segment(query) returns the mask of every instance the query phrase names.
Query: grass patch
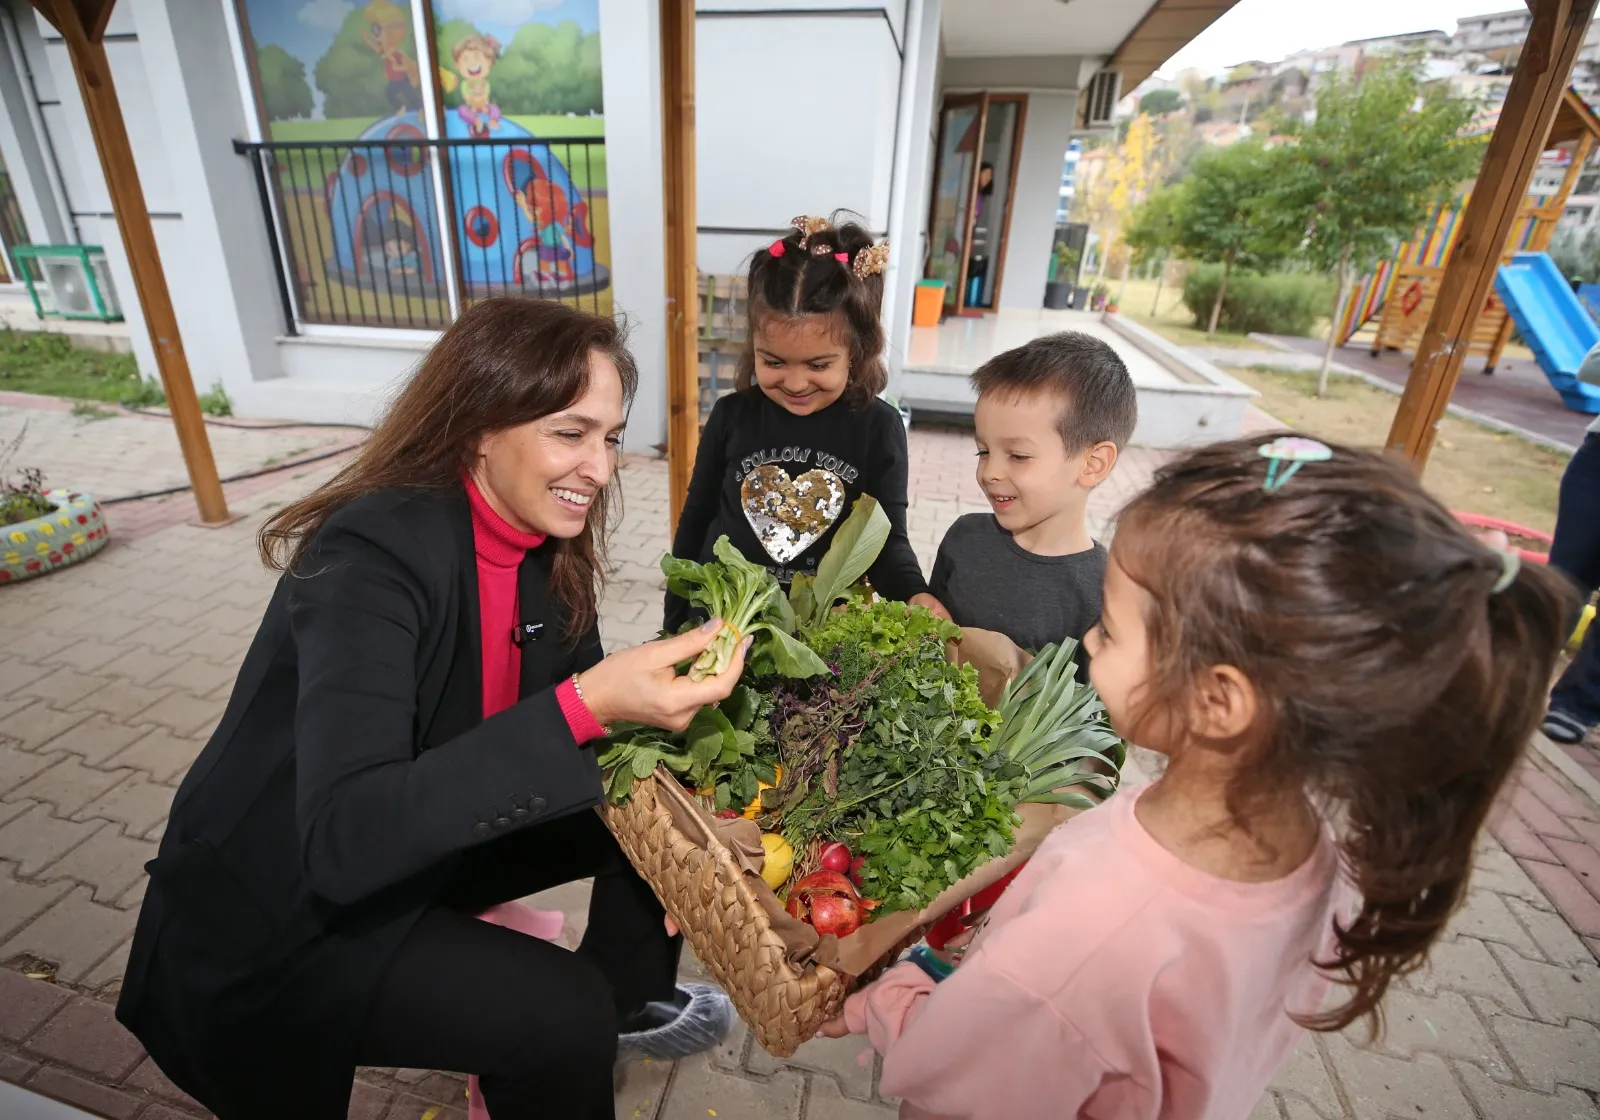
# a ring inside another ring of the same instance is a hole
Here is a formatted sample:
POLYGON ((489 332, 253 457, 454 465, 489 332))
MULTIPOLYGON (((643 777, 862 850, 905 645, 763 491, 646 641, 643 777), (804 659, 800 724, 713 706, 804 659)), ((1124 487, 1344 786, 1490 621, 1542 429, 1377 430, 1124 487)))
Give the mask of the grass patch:
MULTIPOLYGON (((75 347, 65 335, 43 332, 20 332, 0 328, 0 390, 52 396, 75 400, 73 415, 88 419, 103 419, 113 414, 95 407, 94 402, 116 403, 131 408, 165 407, 167 399, 159 381, 142 379, 133 356, 75 347)), ((217 380, 208 391, 199 395, 200 409, 209 416, 232 416, 232 403, 221 382, 217 380)))
MULTIPOLYGON (((1515 436, 1448 415, 1444 417, 1423 477, 1425 486, 1452 510, 1504 518, 1548 533, 1554 528, 1560 479, 1568 458, 1515 436)), ((1315 397, 1315 373, 1291 373, 1259 368, 1228 370, 1262 395, 1257 405, 1285 424, 1312 437, 1370 448, 1383 447, 1399 402, 1399 396, 1374 387, 1357 378, 1336 374, 1331 377, 1327 397, 1315 397)))
POLYGON ((84 400, 122 403, 141 392, 143 384, 133 355, 77 348, 63 335, 40 332, 18 332, 0 329, 0 389, 84 400))
POLYGON ((91 401, 80 400, 75 402, 70 412, 74 417, 91 421, 109 418, 117 415, 116 411, 98 403, 91 401))

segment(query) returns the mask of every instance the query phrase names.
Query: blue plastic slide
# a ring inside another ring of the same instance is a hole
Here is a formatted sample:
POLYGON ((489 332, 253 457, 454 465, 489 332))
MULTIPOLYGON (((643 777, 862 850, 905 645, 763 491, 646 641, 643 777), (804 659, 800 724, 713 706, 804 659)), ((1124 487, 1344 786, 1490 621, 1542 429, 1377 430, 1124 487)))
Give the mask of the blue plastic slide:
POLYGON ((1600 330, 1547 253, 1517 252, 1510 264, 1499 267, 1494 289, 1504 303, 1525 344, 1529 346, 1544 373, 1570 410, 1600 415, 1600 386, 1579 382, 1576 374, 1585 356, 1600 340, 1600 330))

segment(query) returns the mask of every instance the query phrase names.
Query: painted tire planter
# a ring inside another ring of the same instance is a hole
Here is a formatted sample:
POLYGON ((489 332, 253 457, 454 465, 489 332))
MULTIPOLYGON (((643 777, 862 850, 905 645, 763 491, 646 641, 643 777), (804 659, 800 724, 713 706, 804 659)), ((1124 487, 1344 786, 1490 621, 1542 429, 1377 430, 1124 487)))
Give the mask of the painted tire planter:
POLYGON ((108 539, 108 528, 100 507, 89 493, 52 488, 43 493, 56 507, 50 514, 0 527, 0 586, 42 575, 85 559, 104 547, 108 539))
POLYGON ((1515 549, 1525 561, 1543 564, 1549 563, 1548 548, 1553 542, 1553 538, 1548 534, 1506 520, 1480 515, 1458 512, 1454 512, 1453 516, 1463 524, 1473 527, 1500 530, 1511 536, 1541 543, 1546 547, 1542 552, 1520 547, 1515 549))

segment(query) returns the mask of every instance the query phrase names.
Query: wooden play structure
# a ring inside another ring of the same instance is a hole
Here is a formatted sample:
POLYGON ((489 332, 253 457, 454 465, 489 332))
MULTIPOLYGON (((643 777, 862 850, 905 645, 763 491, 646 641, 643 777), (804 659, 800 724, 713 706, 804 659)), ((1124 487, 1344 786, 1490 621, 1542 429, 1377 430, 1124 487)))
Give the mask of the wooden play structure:
MULTIPOLYGON (((1540 154, 1567 133, 1556 125, 1564 110, 1576 110, 1569 102, 1571 73, 1597 7, 1597 0, 1527 0, 1533 20, 1478 174, 1470 203, 1464 209, 1454 251, 1438 283, 1437 294, 1415 350, 1411 368, 1385 447, 1422 471, 1462 369, 1474 323, 1490 293, 1540 154)), ((1593 116, 1588 113, 1582 129, 1594 137, 1593 116)))
MULTIPOLYGON (((1443 274, 1463 228, 1463 218, 1472 195, 1471 187, 1460 198, 1438 207, 1412 238, 1403 243, 1394 256, 1357 281, 1339 317, 1337 341, 1342 347, 1358 337, 1367 342, 1372 355, 1386 349, 1414 350, 1429 320, 1443 274)), ((1566 148, 1569 157, 1561 183, 1553 194, 1525 193, 1500 254, 1502 264, 1519 251, 1544 251, 1549 245, 1576 181, 1600 137, 1600 117, 1570 88, 1564 92, 1544 150, 1566 148)), ((1514 327, 1505 308, 1492 289, 1469 327, 1467 354, 1486 357, 1486 372, 1493 372, 1514 327)))

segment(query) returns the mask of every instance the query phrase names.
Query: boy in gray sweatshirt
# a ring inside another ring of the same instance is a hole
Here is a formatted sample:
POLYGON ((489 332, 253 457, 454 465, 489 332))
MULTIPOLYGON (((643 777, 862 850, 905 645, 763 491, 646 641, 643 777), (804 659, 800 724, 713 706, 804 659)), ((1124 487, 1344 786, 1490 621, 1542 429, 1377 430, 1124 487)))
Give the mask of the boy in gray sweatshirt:
POLYGON ((971 376, 978 395, 975 418, 978 459, 977 478, 994 512, 962 516, 949 528, 940 546, 929 587, 957 624, 999 631, 1031 652, 1068 637, 1080 640, 1099 618, 1107 551, 1090 536, 1086 510, 1090 492, 1107 478, 1136 426, 1136 392, 1124 362, 1106 342, 1084 333, 1069 331, 1042 337, 992 358, 971 376))

